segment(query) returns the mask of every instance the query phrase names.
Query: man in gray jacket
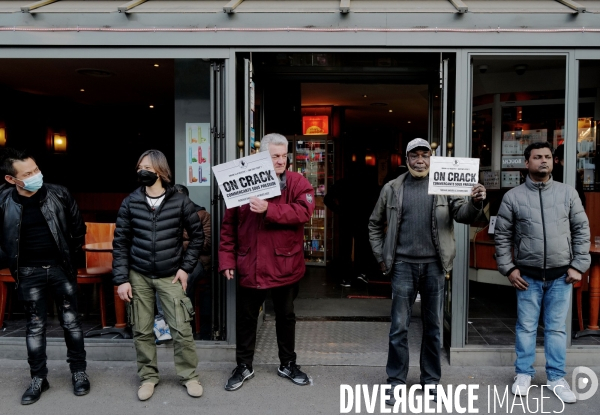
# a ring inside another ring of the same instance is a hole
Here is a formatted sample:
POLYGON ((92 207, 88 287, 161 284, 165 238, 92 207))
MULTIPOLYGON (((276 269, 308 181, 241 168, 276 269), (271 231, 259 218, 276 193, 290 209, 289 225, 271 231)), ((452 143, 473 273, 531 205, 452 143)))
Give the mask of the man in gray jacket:
MULTIPOLYGON (((455 255, 454 220, 461 223, 472 223, 480 212, 486 195, 485 187, 479 183, 473 187, 471 201, 466 197, 454 197, 428 194, 428 182, 431 148, 426 140, 418 138, 408 143, 407 150, 407 162, 408 172, 389 182, 384 186, 369 222, 369 237, 373 252, 384 275, 391 275, 393 301, 387 367, 388 383, 394 387, 405 384, 409 365, 409 357, 407 333, 411 318, 412 306, 419 291, 421 296, 423 331, 420 365, 421 371, 420 381, 422 385, 438 385, 441 376, 440 343, 444 282, 446 274, 450 272, 455 255)), ((386 403, 394 404, 393 398, 386 403)))
POLYGON ((566 318, 569 308, 572 283, 581 280, 581 275, 590 267, 590 233, 588 220, 576 190, 572 187, 553 180, 551 174, 553 165, 552 150, 548 142, 537 142, 528 146, 524 153, 526 166, 529 172, 525 183, 511 190, 504 195, 498 214, 495 229, 496 255, 499 272, 507 276, 512 285, 517 289, 516 358, 515 364, 516 376, 511 393, 526 396, 535 372, 533 365, 535 358, 536 336, 541 306, 544 310, 544 344, 548 385, 561 400, 568 403, 574 403, 576 398, 565 379, 566 340, 566 318))

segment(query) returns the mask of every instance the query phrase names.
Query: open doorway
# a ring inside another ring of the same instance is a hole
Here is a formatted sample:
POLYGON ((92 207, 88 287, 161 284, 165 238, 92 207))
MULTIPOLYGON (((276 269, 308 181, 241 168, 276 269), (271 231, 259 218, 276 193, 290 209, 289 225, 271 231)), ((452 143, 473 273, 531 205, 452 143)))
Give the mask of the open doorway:
POLYGON ((389 319, 391 290, 389 277, 381 277, 368 240, 368 221, 383 185, 406 171, 404 155, 407 143, 414 138, 421 137, 438 144, 442 142, 442 56, 438 53, 421 54, 315 53, 257 53, 243 58, 251 60, 252 86, 256 107, 252 122, 257 139, 267 133, 276 132, 287 136, 289 141, 290 170, 303 174, 315 188, 315 213, 305 228, 304 252, 307 269, 296 304, 296 313, 300 318, 369 319, 389 319))

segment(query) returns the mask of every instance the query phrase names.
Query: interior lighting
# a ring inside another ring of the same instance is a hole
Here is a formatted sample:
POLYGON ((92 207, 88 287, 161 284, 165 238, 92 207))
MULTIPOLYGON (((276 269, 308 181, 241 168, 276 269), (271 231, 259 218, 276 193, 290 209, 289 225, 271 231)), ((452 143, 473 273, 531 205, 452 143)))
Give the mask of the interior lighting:
POLYGON ((0 122, 0 147, 4 147, 6 144, 6 127, 2 124, 0 122))
POLYGON ((149 108, 153 109, 154 107, 154 105, 149 105, 149 108))
POLYGON ((67 148, 67 137, 65 133, 54 133, 53 136, 53 143, 54 151, 58 153, 62 153, 66 152, 67 148))

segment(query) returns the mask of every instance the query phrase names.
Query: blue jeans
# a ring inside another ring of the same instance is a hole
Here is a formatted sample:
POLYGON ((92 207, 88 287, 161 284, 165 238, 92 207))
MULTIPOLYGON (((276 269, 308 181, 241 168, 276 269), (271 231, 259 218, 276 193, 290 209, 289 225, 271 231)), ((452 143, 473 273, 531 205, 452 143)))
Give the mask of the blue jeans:
POLYGON ((394 263, 392 274, 392 310, 388 358, 386 369, 388 377, 388 383, 392 385, 405 384, 409 367, 408 329, 410 324, 412 309, 418 291, 421 295, 421 317, 423 328, 423 333, 421 345, 420 362, 421 375, 420 380, 421 384, 438 384, 441 376, 441 350, 440 337, 445 273, 439 262, 421 264, 401 262, 394 263))
POLYGON ((535 358, 536 339, 540 310, 543 304, 544 338, 544 349, 546 360, 546 373, 548 381, 554 381, 565 376, 566 345, 567 341, 566 328, 566 317, 569 309, 572 286, 565 282, 566 275, 551 281, 543 281, 520 275, 529 285, 526 291, 517 290, 517 305, 518 317, 516 325, 516 344, 515 348, 517 357, 515 363, 516 373, 534 376, 536 371, 533 366, 535 358))

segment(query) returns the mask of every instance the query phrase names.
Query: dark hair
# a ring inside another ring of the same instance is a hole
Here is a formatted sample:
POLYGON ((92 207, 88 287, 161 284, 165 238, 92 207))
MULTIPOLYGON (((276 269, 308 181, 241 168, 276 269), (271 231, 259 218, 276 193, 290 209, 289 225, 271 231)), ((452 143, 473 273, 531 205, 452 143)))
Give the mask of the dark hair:
POLYGON ((541 142, 535 142, 531 144, 525 149, 524 154, 525 160, 529 160, 531 153, 532 150, 537 149, 547 148, 550 149, 551 154, 553 151, 552 147, 549 142, 545 141, 541 142))
POLYGON ((35 161, 33 157, 28 154, 26 150, 20 150, 12 148, 5 148, 0 156, 0 169, 4 175, 9 175, 14 177, 17 173, 14 167, 14 163, 17 161, 24 161, 28 159, 31 159, 35 161))
POLYGON ((558 145, 554 152, 554 157, 559 159, 559 161, 564 160, 564 144, 558 145))
POLYGON ((152 149, 144 152, 140 157, 136 165, 136 170, 138 169, 141 162, 144 157, 148 156, 153 168, 162 181, 163 185, 169 184, 172 180, 172 176, 171 171, 166 158, 161 151, 152 149))
POLYGON ((183 185, 179 184, 175 184, 173 187, 177 192, 182 193, 189 197, 189 191, 187 187, 183 185))

